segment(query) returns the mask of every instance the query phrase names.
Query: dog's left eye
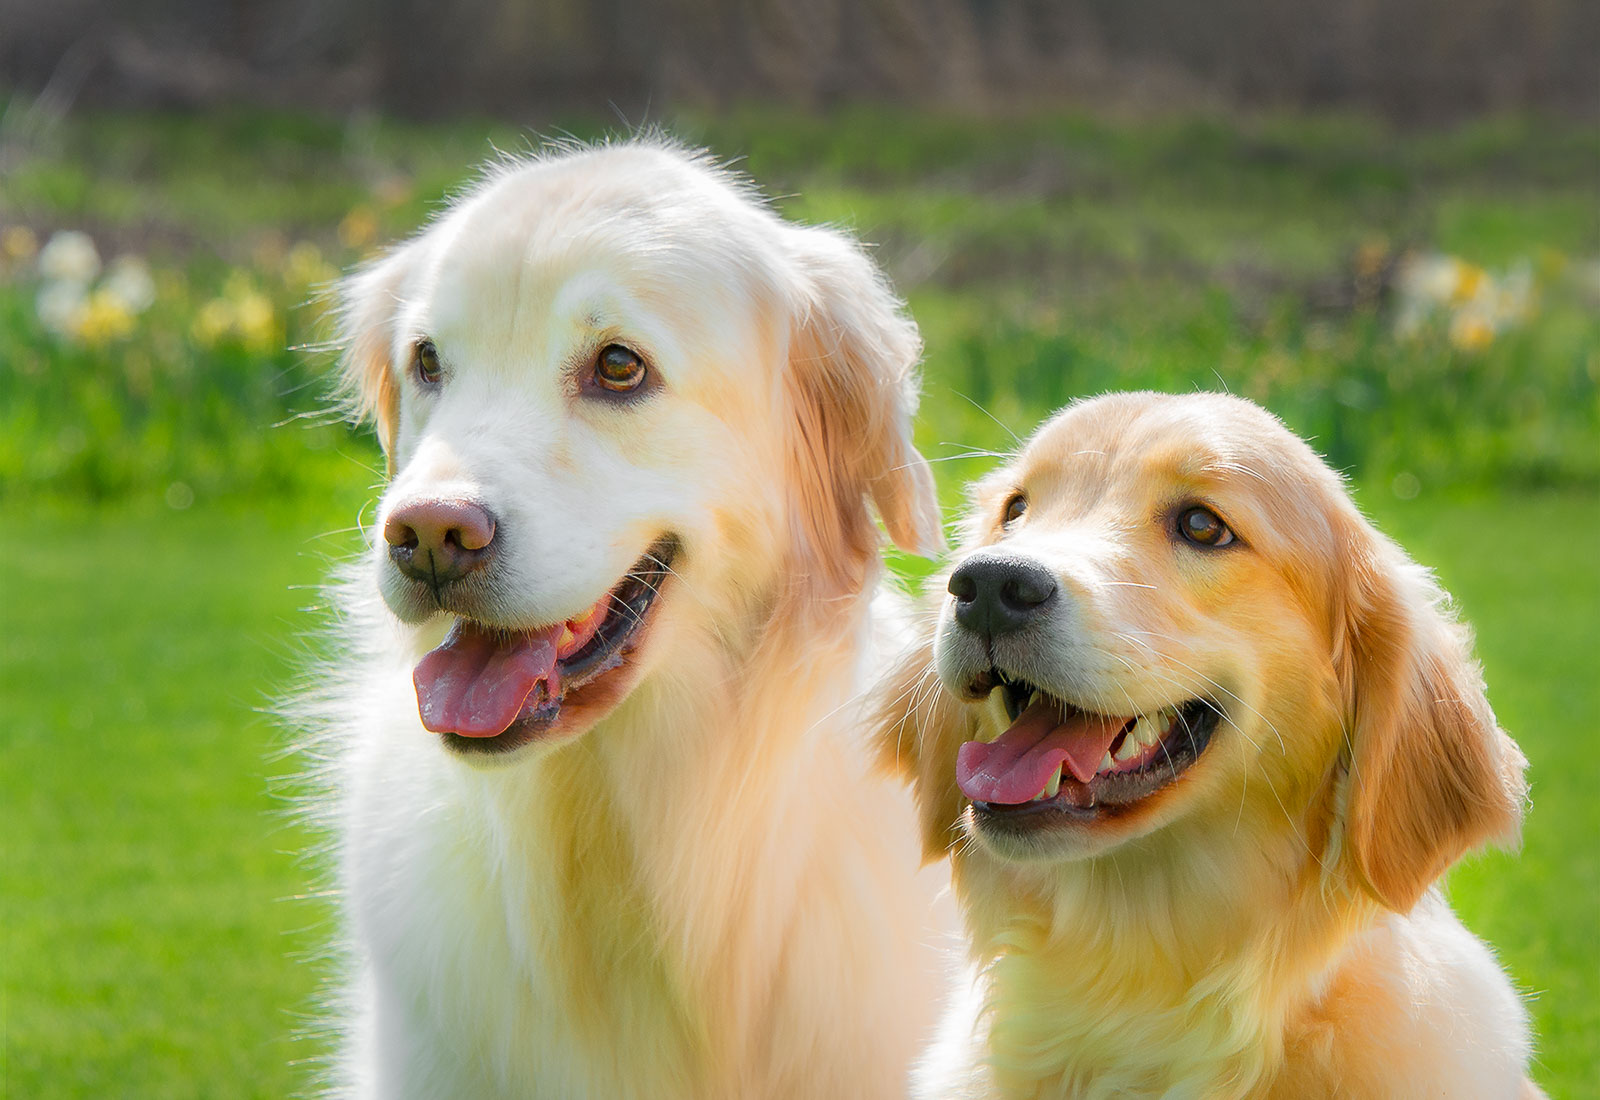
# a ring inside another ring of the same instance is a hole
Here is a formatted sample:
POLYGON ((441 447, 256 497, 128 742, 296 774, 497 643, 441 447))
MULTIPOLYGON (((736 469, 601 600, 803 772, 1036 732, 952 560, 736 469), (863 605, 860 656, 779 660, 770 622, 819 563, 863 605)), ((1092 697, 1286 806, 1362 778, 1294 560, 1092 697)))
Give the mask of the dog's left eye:
POLYGON ((1003 513, 1003 525, 1009 525, 1021 517, 1027 510, 1028 503, 1027 497, 1021 492, 1015 494, 1008 500, 1003 513))
POLYGON ((413 369, 419 381, 426 386, 435 386, 442 380, 442 369, 435 346, 431 340, 421 340, 415 345, 413 357, 413 369))
POLYGON ((637 390, 644 382, 648 372, 643 360, 633 351, 620 345, 612 344, 601 350, 596 360, 593 377, 600 387, 610 392, 625 393, 637 390))
POLYGON ((1185 510, 1179 515, 1177 523, 1179 532, 1187 541, 1203 547, 1214 548, 1225 546, 1233 542, 1235 537, 1232 531, 1217 514, 1204 506, 1194 506, 1185 510))

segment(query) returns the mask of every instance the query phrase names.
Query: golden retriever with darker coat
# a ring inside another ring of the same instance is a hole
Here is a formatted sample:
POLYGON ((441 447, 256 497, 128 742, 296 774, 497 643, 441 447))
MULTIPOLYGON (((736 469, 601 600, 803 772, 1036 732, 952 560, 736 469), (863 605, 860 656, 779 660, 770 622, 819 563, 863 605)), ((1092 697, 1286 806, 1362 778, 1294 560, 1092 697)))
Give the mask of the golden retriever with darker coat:
POLYGON ((1045 424, 1015 459, 976 486, 961 546, 919 643, 885 688, 882 749, 914 781, 928 856, 950 855, 971 946, 972 972, 916 1076, 917 1097, 1496 1098, 1539 1095, 1525 1074, 1532 1044, 1522 1003, 1488 949, 1450 911, 1436 884, 1449 865, 1482 843, 1516 838, 1525 801, 1524 756, 1496 723, 1464 628, 1436 581, 1356 511, 1337 475, 1269 413, 1233 396, 1110 395, 1073 405, 1045 424))

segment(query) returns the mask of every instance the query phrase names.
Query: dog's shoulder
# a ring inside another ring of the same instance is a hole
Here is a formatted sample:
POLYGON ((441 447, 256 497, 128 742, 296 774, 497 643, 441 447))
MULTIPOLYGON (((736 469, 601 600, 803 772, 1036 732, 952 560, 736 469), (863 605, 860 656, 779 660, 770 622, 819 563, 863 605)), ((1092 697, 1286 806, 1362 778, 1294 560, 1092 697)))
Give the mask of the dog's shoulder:
POLYGON ((1465 926, 1434 887, 1407 913, 1385 913, 1370 927, 1353 938, 1332 969, 1312 1006, 1288 1027, 1285 1068, 1271 1096, 1314 1095, 1313 1080, 1349 1095, 1400 1096, 1432 1094, 1466 1098, 1516 1095, 1532 1050, 1526 1009, 1488 946, 1465 926))

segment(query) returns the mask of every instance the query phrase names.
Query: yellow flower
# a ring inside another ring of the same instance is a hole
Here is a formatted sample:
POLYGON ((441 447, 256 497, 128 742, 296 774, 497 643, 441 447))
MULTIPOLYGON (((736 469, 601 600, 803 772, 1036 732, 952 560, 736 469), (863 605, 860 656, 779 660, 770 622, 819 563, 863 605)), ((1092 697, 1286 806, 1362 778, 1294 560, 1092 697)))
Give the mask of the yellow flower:
POLYGON ((23 262, 32 258, 38 252, 38 241, 32 230, 26 226, 9 226, 0 237, 0 250, 8 260, 15 262, 23 262))
POLYGON ((1495 335, 1495 329, 1491 321, 1476 310, 1461 310, 1452 317, 1449 329, 1449 337, 1452 345, 1464 351, 1475 352, 1483 349, 1493 342, 1495 335))
POLYGON ((270 301, 258 292, 251 292, 234 303, 235 333, 242 344, 249 350, 262 353, 277 350, 282 342, 275 312, 270 301))
POLYGON ((76 337, 92 347, 98 347, 128 337, 135 329, 135 315, 118 295, 102 288, 92 293, 73 318, 72 331, 76 337))
POLYGON ((317 246, 310 242, 303 241, 295 244, 289 251, 283 269, 285 283, 290 286, 301 288, 332 282, 337 276, 337 270, 323 258, 317 246))
POLYGON ((362 249, 372 244, 376 238, 378 230, 378 221, 376 215, 370 206, 363 204, 352 208, 338 226, 338 236, 342 245, 351 250, 362 249))
POLYGON ((223 343, 235 343, 252 352, 267 353, 281 349, 284 338, 278 317, 271 301, 253 285, 247 273, 236 269, 225 281, 222 294, 210 300, 199 310, 191 327, 191 333, 196 342, 211 349, 223 343))
POLYGON ((1482 267, 1462 261, 1457 263, 1456 283, 1451 296, 1452 302, 1459 303, 1469 301, 1476 297, 1483 288, 1487 278, 1487 272, 1482 267))
POLYGON ((196 342, 207 348, 215 347, 229 337, 233 328, 233 306, 226 298, 214 298, 203 305, 197 314, 191 328, 192 335, 196 342))
POLYGON ((255 286, 253 279, 247 271, 239 268, 233 268, 223 283, 223 296, 231 300, 236 300, 254 292, 255 286))

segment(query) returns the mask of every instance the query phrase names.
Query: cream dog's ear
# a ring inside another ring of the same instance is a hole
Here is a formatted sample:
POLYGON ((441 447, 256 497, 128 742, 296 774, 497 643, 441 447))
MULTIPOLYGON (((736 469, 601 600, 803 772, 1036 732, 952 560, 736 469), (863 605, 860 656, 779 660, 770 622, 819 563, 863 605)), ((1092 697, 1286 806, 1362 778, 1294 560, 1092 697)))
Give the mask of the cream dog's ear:
POLYGON ((1489 841, 1516 842, 1526 793, 1523 753, 1499 727, 1487 699, 1481 671, 1472 658, 1470 629, 1456 620, 1446 594, 1428 572, 1408 559, 1401 549, 1354 516, 1346 541, 1349 565, 1343 598, 1345 634, 1338 652, 1351 746, 1343 841, 1359 880, 1381 903, 1396 911, 1408 911, 1433 881, 1466 852, 1489 841))
POLYGON ((795 227, 789 231, 800 285, 795 289, 786 390, 796 427, 790 451, 790 483, 798 489, 799 524, 812 552, 805 556, 845 590, 856 584, 866 563, 877 550, 867 501, 875 505, 892 540, 903 549, 930 557, 943 549, 942 525, 930 467, 911 442, 911 420, 917 405, 920 337, 884 278, 854 242, 831 230, 795 227))
POLYGON ((942 687, 934 664, 933 645, 935 622, 931 613, 918 627, 918 641, 899 658, 877 688, 871 725, 880 761, 887 770, 911 781, 917 804, 926 863, 945 857, 960 837, 960 820, 965 803, 957 785, 956 762, 960 745, 976 736, 971 712, 942 687))
POLYGON ((394 471, 394 446, 399 407, 399 380, 393 359, 403 284, 411 268, 408 249, 401 248, 367 264, 341 282, 338 289, 338 344, 342 351, 339 369, 341 390, 358 422, 373 420, 391 475, 394 471))

